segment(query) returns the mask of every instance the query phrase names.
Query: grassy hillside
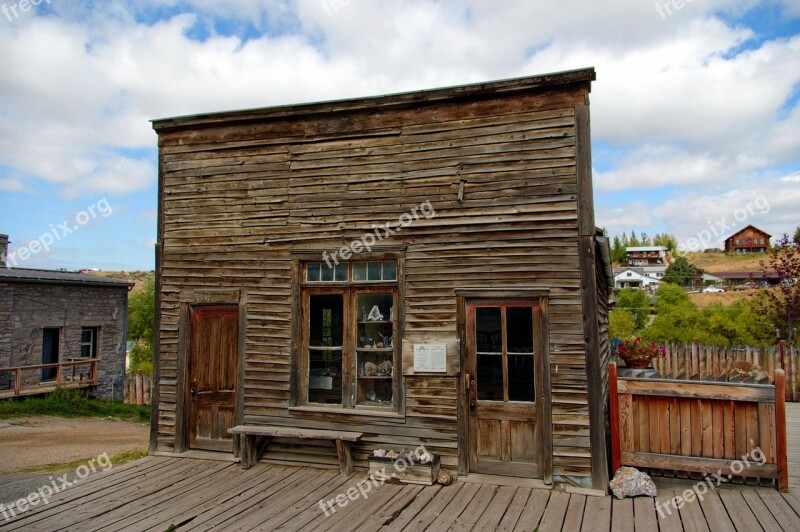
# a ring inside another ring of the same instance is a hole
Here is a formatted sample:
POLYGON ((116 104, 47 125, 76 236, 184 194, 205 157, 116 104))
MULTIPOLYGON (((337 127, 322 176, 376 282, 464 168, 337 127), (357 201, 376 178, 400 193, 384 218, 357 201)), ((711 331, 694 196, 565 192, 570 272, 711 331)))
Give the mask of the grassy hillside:
POLYGON ((760 271, 760 261, 768 261, 769 253, 755 254, 746 254, 742 255, 719 252, 690 252, 685 255, 691 264, 708 272, 723 271, 729 271, 734 272, 743 271, 760 271))
POLYGON ((132 281, 135 283, 132 293, 139 291, 143 285, 146 279, 154 277, 154 271, 136 271, 132 272, 118 271, 101 271, 99 272, 87 272, 92 274, 110 278, 132 281))

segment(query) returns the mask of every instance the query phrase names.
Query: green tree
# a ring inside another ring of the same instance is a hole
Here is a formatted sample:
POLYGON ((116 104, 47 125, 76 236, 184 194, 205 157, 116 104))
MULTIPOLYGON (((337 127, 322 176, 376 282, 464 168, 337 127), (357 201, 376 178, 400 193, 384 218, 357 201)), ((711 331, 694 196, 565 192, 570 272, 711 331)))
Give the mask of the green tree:
POLYGON ((609 336, 612 338, 627 339, 631 339, 634 337, 636 330, 636 323, 628 310, 618 308, 610 312, 609 317, 609 336))
POLYGON ((759 315, 749 301, 738 301, 727 307, 720 305, 713 305, 700 309, 678 285, 664 284, 659 288, 656 306, 656 316, 649 327, 641 333, 643 339, 660 343, 668 343, 689 344, 696 338, 703 344, 714 345, 767 345, 774 342, 774 337, 771 339, 762 333, 769 328, 764 326, 764 317, 759 315))
POLYGON ((643 291, 631 288, 626 288, 621 290, 617 298, 616 309, 620 309, 628 311, 634 322, 637 330, 643 329, 647 324, 650 311, 650 303, 643 291))
POLYGON ((622 239, 618 236, 614 236, 613 240, 613 244, 611 248, 612 261, 616 263, 626 263, 626 251, 625 247, 622 242, 622 239))
POLYGON ((155 315, 155 282, 153 276, 148 276, 145 280, 141 289, 135 292, 129 297, 128 310, 128 336, 130 340, 146 340, 151 342, 153 338, 153 331, 155 315))
POLYGON ((665 246, 672 254, 676 251, 678 247, 678 241, 676 237, 672 235, 667 233, 657 234, 653 237, 653 246, 665 246))
POLYGON ((663 279, 664 282, 669 283, 676 284, 680 286, 687 286, 691 284, 691 281, 697 270, 685 257, 681 256, 674 260, 666 269, 663 279))
POLYGON ((781 338, 793 344, 800 343, 799 333, 800 315, 800 243, 790 242, 788 235, 784 234, 772 251, 767 262, 761 260, 761 269, 764 273, 773 272, 777 276, 778 284, 774 289, 763 291, 763 296, 756 300, 757 305, 762 313, 771 317, 772 327, 777 331, 781 338))
POLYGON ((793 238, 793 240, 794 244, 799 245, 800 245, 800 226, 798 226, 795 231, 793 238))
POLYGON ((141 289, 132 294, 129 298, 128 311, 128 339, 136 342, 130 354, 130 362, 129 373, 136 373, 140 368, 147 376, 152 374, 152 365, 153 351, 152 346, 155 317, 155 281, 152 275, 146 278, 141 289))

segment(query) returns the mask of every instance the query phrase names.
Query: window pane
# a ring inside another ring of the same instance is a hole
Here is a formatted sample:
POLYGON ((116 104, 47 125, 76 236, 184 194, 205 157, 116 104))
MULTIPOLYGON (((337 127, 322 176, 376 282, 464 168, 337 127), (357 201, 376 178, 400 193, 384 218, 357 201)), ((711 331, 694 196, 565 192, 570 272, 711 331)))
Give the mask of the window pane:
POLYGON ((499 307, 480 307, 476 309, 476 335, 477 351, 481 352, 502 353, 501 315, 499 307))
POLYGON ((381 280, 381 262, 368 262, 368 280, 373 281, 377 281, 381 280))
POLYGON ((341 347, 343 343, 343 294, 333 295, 311 295, 309 309, 309 347, 341 347))
POLYGON ((353 281, 363 281, 367 280, 366 266, 366 262, 357 262, 353 264, 353 281))
POLYGON ((397 266, 396 262, 392 261, 387 261, 383 263, 383 280, 389 281, 397 279, 397 266))
POLYGON ((316 282, 320 280, 320 263, 307 263, 307 273, 306 280, 312 282, 316 282))
POLYGON ((348 281, 348 263, 340 264, 335 266, 335 281, 340 282, 344 282, 348 281))
POLYGON ((506 312, 507 336, 507 349, 509 353, 533 353, 533 315, 532 308, 509 307, 506 312))
POLYGON ((503 380, 502 355, 487 355, 477 354, 477 394, 479 400, 484 400, 503 401, 503 380))
POLYGON ((93 331, 90 329, 82 329, 81 336, 81 342, 91 342, 92 340, 92 335, 93 331))
POLYGON ((342 351, 309 349, 309 378, 308 403, 342 404, 342 351))
POLYGON ((334 277, 334 271, 333 267, 330 267, 326 264, 320 264, 321 272, 321 281, 326 282, 333 281, 334 277))
POLYGON ((522 401, 535 402, 534 368, 534 355, 508 355, 508 388, 510 401, 522 401))
POLYGON ((393 317, 392 312, 393 298, 392 294, 360 294, 357 298, 357 317, 359 322, 389 321, 393 317))

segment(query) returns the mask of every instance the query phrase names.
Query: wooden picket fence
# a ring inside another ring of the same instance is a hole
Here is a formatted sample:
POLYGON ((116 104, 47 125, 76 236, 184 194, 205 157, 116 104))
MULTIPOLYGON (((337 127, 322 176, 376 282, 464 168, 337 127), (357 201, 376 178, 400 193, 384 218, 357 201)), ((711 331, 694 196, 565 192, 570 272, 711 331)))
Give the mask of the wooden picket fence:
POLYGON ((769 377, 769 382, 773 383, 775 369, 782 369, 786 376, 786 401, 800 402, 800 376, 798 372, 800 365, 800 348, 787 346, 782 340, 777 346, 764 347, 742 346, 714 346, 700 345, 696 339, 692 345, 666 345, 666 355, 653 361, 653 366, 660 376, 668 378, 690 378, 694 380, 717 380, 731 370, 737 362, 745 361, 757 366, 769 377))
POLYGON ((126 377, 125 382, 125 403, 143 405, 149 405, 151 402, 151 377, 144 375, 140 369, 134 377, 126 377))

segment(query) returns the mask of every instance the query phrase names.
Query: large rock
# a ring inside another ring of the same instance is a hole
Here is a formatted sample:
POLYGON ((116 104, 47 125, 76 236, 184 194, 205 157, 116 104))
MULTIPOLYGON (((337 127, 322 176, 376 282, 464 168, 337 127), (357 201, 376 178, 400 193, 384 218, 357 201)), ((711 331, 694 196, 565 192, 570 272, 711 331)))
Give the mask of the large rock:
POLYGON ((643 495, 651 497, 656 497, 657 493, 657 489, 654 483, 648 475, 632 467, 623 466, 618 469, 614 477, 610 482, 610 487, 615 497, 619 499, 643 495))

